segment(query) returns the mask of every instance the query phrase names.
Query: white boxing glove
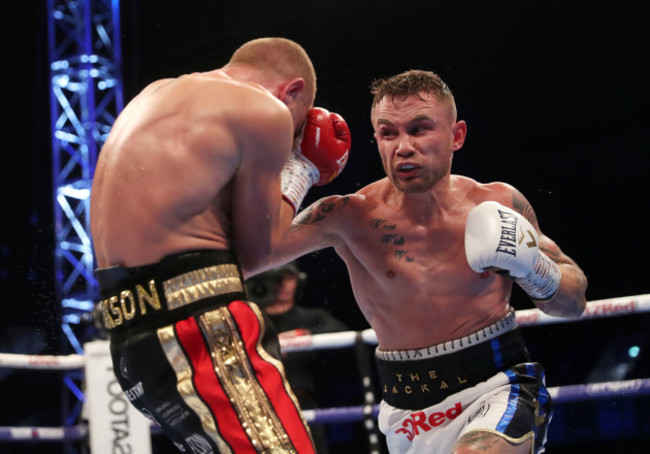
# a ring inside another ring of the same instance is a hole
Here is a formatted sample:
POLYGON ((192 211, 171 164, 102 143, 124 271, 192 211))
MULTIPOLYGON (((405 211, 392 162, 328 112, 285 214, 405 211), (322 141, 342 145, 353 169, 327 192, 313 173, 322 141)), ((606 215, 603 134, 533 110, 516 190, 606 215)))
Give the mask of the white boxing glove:
POLYGON ((465 232, 465 249, 467 261, 472 269, 477 272, 489 271, 506 272, 524 289, 531 298, 538 300, 546 300, 552 298, 558 289, 561 277, 561 272, 557 264, 538 249, 538 234, 530 222, 517 212, 494 201, 487 201, 476 206, 468 215, 465 232))

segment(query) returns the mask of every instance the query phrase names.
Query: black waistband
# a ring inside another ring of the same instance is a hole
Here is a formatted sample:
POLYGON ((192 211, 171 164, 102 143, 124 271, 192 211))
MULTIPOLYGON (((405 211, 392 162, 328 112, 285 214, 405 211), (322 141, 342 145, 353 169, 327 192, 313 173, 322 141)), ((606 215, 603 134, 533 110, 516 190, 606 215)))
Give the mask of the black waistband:
POLYGON ((112 340, 118 335, 126 334, 130 330, 154 329, 185 318, 195 313, 238 299, 246 299, 246 295, 242 275, 233 252, 225 250, 201 250, 168 255, 159 262, 131 268, 116 266, 96 270, 96 276, 100 286, 101 303, 100 303, 102 324, 109 333, 112 340))
POLYGON ((529 361, 528 353, 518 327, 495 338, 452 353, 419 360, 387 360, 375 356, 384 400, 392 406, 403 409, 421 409, 437 404, 450 395, 475 385, 516 364, 529 361))

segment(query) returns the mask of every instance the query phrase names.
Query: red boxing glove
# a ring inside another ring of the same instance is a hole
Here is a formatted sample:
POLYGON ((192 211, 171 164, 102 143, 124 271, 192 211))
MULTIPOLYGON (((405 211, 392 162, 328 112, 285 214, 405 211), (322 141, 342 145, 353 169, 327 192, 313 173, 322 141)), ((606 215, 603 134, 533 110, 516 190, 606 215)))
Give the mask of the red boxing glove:
POLYGON ((313 185, 321 186, 330 182, 342 172, 347 162, 351 143, 351 135, 347 123, 339 114, 330 112, 324 108, 314 107, 308 113, 301 146, 301 152, 303 156, 311 161, 320 173, 320 179, 313 185))
POLYGON ((322 108, 312 108, 308 113, 302 139, 300 145, 300 150, 293 150, 283 169, 281 186, 283 196, 296 213, 307 192, 313 185, 318 186, 325 185, 338 176, 345 166, 348 160, 351 138, 349 129, 344 119, 339 115, 322 108))

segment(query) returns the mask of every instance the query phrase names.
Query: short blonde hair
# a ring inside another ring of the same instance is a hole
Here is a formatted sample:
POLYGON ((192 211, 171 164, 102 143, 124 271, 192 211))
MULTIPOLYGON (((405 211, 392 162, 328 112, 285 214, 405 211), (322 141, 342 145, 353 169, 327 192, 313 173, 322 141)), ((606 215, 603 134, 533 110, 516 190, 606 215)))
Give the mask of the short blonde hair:
POLYGON ((266 37, 252 40, 245 43, 234 52, 228 64, 246 64, 257 68, 264 72, 273 73, 283 80, 290 80, 298 77, 305 80, 305 96, 313 104, 316 93, 316 74, 310 58, 302 46, 289 39, 276 37, 266 37))
POLYGON ((389 77, 374 80, 371 84, 371 93, 373 100, 371 108, 371 112, 384 97, 388 97, 392 99, 412 96, 421 97, 422 94, 428 94, 441 101, 447 101, 450 103, 454 117, 456 116, 456 107, 454 97, 451 90, 438 74, 430 71, 420 70, 409 70, 402 73, 389 77))

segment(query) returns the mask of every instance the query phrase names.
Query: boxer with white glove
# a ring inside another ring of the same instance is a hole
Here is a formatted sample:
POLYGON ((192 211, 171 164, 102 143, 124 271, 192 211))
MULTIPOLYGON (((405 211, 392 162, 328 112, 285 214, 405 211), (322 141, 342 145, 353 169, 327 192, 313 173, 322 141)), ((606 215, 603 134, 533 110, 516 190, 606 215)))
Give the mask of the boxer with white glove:
POLYGON ((284 199, 288 201, 296 213, 308 190, 313 186, 319 186, 327 184, 339 175, 347 164, 351 142, 351 135, 346 122, 339 114, 331 113, 326 109, 315 107, 308 112, 303 137, 297 148, 293 150, 283 169, 281 177, 281 188, 284 199))
POLYGON ((493 201, 487 201, 476 206, 468 215, 465 232, 465 249, 467 260, 471 268, 476 272, 491 271, 499 272, 506 271, 523 288, 530 297, 536 300, 548 300, 554 296, 560 284, 561 272, 557 264, 539 250, 537 232, 527 219, 512 209, 493 201))

